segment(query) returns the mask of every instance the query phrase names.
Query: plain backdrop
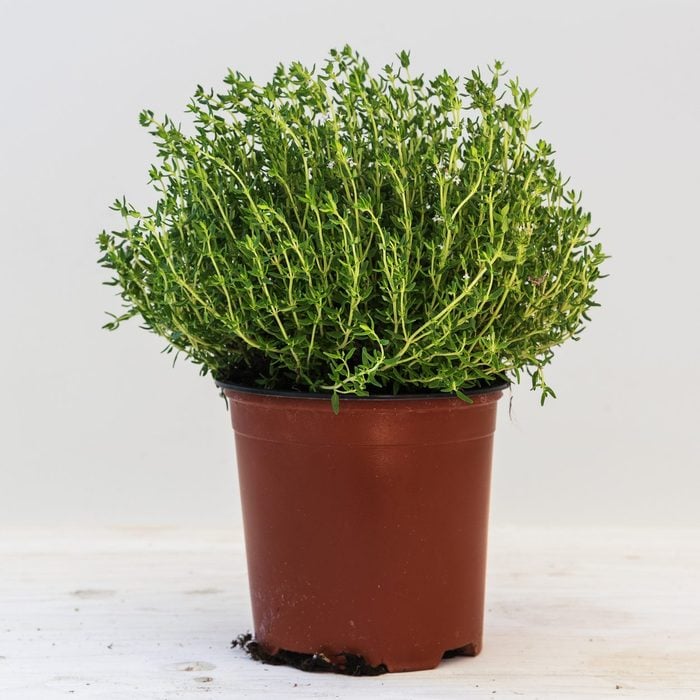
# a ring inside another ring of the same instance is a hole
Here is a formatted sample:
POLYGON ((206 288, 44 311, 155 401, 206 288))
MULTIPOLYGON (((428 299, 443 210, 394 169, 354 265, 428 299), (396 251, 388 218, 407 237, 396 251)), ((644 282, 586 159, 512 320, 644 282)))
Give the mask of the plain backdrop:
POLYGON ((276 63, 299 59, 310 65, 348 41, 379 68, 402 49, 410 50, 415 72, 466 72, 501 58, 526 87, 539 87, 533 111, 543 137, 555 144, 559 165, 583 195, 611 259, 598 297, 601 304, 581 341, 561 348, 548 376, 559 397, 542 408, 527 386, 513 387, 511 419, 506 396, 501 406, 494 461, 493 522, 503 524, 700 526, 700 451, 698 447, 698 287, 700 179, 698 3, 690 0, 452 2, 376 1, 234 2, 151 0, 36 2, 0 2, 0 371, 0 526, 133 524, 230 527, 240 519, 230 418, 210 379, 200 377, 195 367, 160 354, 164 341, 140 330, 136 321, 111 334, 101 330, 106 310, 118 311, 118 302, 96 262, 98 231, 119 224, 107 206, 124 193, 135 204, 151 201, 146 173, 155 151, 136 117, 144 106, 179 119, 196 85, 219 86, 228 66, 266 81, 276 63))

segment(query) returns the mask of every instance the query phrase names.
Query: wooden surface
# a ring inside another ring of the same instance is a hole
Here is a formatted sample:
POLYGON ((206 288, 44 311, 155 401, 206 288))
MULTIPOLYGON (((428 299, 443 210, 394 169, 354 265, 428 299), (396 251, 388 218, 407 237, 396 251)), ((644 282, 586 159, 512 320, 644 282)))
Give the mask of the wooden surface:
POLYGON ((240 533, 136 528, 86 532, 4 532, 0 541, 0 699, 109 698, 168 700, 178 698, 355 698, 553 698, 694 698, 700 696, 700 531, 494 529, 491 535, 485 649, 479 657, 446 660, 436 671, 361 678, 303 673, 292 669, 262 665, 229 648, 231 638, 251 626, 240 533))

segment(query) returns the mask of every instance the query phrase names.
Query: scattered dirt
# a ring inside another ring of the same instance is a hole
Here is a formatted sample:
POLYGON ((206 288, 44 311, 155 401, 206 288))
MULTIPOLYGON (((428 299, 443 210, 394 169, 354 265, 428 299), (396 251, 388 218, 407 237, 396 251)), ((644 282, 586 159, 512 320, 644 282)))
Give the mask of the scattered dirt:
POLYGON ((474 644, 468 644, 468 645, 454 649, 449 650, 445 651, 442 658, 446 659, 465 656, 470 657, 476 656, 477 652, 474 644))
POLYGON ((363 657, 350 653, 341 653, 335 661, 330 659, 322 653, 308 654, 284 650, 280 650, 275 654, 270 654, 264 651, 252 637, 250 633, 240 635, 232 641, 231 648, 239 647, 248 653, 252 659, 266 664, 290 666, 306 672, 325 672, 356 676, 374 676, 386 673, 388 669, 382 664, 375 667, 366 663, 363 657))

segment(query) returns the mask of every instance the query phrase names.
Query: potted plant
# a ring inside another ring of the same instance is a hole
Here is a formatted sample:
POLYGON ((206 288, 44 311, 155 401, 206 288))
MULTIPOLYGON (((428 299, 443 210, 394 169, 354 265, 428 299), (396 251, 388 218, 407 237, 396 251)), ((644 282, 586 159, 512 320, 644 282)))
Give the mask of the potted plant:
POLYGON ((159 161, 149 171, 158 201, 143 213, 121 199, 113 207, 125 217, 124 229, 99 235, 103 266, 111 270, 126 310, 106 326, 111 329, 133 316, 213 376, 227 399, 235 431, 257 652, 272 660, 308 659, 343 670, 415 670, 435 667, 446 653, 477 654, 481 647, 491 448, 497 401, 509 381, 527 374, 543 399, 553 394, 542 373, 557 345, 579 335, 592 305, 604 255, 576 192, 566 190, 548 142, 531 140, 531 91, 505 78, 501 63, 461 80, 444 72, 430 80, 411 74, 407 52, 375 75, 365 60, 348 47, 332 53, 320 70, 280 65, 264 86, 237 72, 229 72, 221 93, 198 87, 188 108, 194 126, 189 131, 146 110, 139 119, 155 138, 159 161))

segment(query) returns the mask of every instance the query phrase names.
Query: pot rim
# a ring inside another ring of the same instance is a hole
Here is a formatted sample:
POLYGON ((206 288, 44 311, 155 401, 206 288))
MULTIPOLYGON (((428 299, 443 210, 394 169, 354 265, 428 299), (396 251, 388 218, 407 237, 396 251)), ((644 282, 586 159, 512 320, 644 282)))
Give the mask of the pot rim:
MULTIPOLYGON (((230 390, 238 392, 263 396, 312 400, 328 400, 333 396, 331 392, 324 393, 320 392, 308 392, 289 390, 264 389, 225 381, 214 378, 215 385, 222 390, 230 390)), ((359 396, 351 394, 339 394, 340 400, 367 401, 380 400, 384 401, 452 399, 459 398, 455 393, 441 392, 428 392, 424 393, 402 394, 374 394, 367 396, 359 396)), ((462 393, 467 396, 471 396, 494 393, 505 390, 511 386, 511 381, 500 379, 485 385, 463 390, 462 393)))

